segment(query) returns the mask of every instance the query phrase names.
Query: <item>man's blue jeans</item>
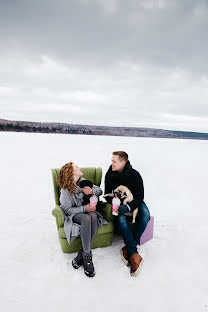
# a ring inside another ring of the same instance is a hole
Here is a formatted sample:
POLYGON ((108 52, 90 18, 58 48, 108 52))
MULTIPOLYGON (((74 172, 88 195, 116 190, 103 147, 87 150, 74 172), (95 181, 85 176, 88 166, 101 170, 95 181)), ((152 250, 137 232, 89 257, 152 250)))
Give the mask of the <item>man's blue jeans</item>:
POLYGON ((128 255, 129 257, 134 254, 137 253, 137 246, 140 240, 140 238, 146 227, 148 222, 150 219, 150 213, 148 208, 144 202, 143 202, 138 212, 135 223, 134 225, 131 225, 132 217, 129 217, 123 214, 118 216, 114 218, 115 224, 115 229, 118 234, 121 235, 127 248, 128 255))

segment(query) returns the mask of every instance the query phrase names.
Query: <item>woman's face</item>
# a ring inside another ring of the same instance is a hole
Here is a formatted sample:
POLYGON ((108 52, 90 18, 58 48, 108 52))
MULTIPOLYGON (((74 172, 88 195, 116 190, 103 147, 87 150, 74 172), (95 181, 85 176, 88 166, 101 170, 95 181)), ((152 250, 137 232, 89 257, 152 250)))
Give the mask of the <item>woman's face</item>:
POLYGON ((73 163, 73 169, 74 177, 76 178, 80 178, 83 174, 83 173, 79 167, 73 163))

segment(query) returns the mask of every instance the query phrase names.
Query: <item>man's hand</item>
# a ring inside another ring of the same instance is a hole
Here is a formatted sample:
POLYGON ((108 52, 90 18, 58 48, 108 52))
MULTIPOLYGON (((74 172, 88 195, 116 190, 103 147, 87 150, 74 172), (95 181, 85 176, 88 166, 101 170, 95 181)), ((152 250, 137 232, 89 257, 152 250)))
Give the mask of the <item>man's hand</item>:
POLYGON ((92 206, 89 204, 87 204, 86 207, 87 212, 91 212, 96 211, 96 206, 92 206))
POLYGON ((121 215, 126 213, 130 211, 129 210, 127 206, 125 205, 120 205, 118 208, 118 214, 121 215))
POLYGON ((89 195, 93 193, 92 188, 88 187, 90 186, 84 186, 86 187, 82 188, 82 192, 86 195, 89 195))

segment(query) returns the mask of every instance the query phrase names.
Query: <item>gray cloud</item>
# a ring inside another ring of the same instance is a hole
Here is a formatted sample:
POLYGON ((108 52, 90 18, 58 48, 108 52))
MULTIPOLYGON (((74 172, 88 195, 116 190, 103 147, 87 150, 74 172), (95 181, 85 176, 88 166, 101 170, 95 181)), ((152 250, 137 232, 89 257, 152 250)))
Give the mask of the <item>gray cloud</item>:
POLYGON ((207 61, 208 45, 206 34, 208 23, 208 8, 207 1, 177 0, 143 0, 139 1, 105 0, 70 0, 54 1, 9 0, 0 2, 0 35, 1 39, 0 64, 0 113, 2 118, 63 121, 98 124, 114 124, 132 126, 149 126, 201 130, 208 131, 207 121, 208 115, 208 65, 207 61))
POLYGON ((206 37, 208 22, 208 8, 207 1, 148 1, 82 1, 78 0, 64 1, 25 1, 19 0, 17 1, 2 1, 0 9, 0 23, 1 35, 4 39, 3 49, 8 53, 8 48, 22 49, 34 56, 38 53, 47 54, 68 61, 97 63, 101 65, 114 63, 118 58, 138 62, 142 62, 164 66, 181 66, 189 70, 202 71, 207 71, 206 58, 208 51, 208 43, 206 37))

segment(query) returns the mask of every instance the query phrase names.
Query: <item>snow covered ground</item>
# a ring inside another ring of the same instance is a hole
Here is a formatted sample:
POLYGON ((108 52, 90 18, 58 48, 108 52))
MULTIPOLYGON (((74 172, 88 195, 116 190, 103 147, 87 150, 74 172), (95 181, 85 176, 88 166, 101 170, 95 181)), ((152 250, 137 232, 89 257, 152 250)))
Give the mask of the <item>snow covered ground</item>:
POLYGON ((207 271, 208 255, 208 210, 207 197, 208 175, 208 141, 202 141, 140 138, 110 137, 46 134, 0 133, 1 210, 0 227, 1 249, 1 280, 0 293, 1 311, 55 311, 77 311, 82 312, 107 311, 174 311, 208 311, 208 275, 207 271), (145 264, 136 279, 129 276, 129 269, 121 262, 119 250, 123 245, 120 237, 115 237, 112 247, 94 249, 93 253, 96 275, 91 280, 84 275, 82 268, 75 271, 70 264, 75 254, 63 254, 60 247, 54 218, 50 213, 54 205, 53 189, 50 169, 60 167, 71 160, 80 166, 102 166, 104 174, 110 164, 111 154, 113 150, 125 150, 129 155, 131 163, 143 176, 145 188, 145 201, 155 219, 154 239, 139 248, 145 264))

